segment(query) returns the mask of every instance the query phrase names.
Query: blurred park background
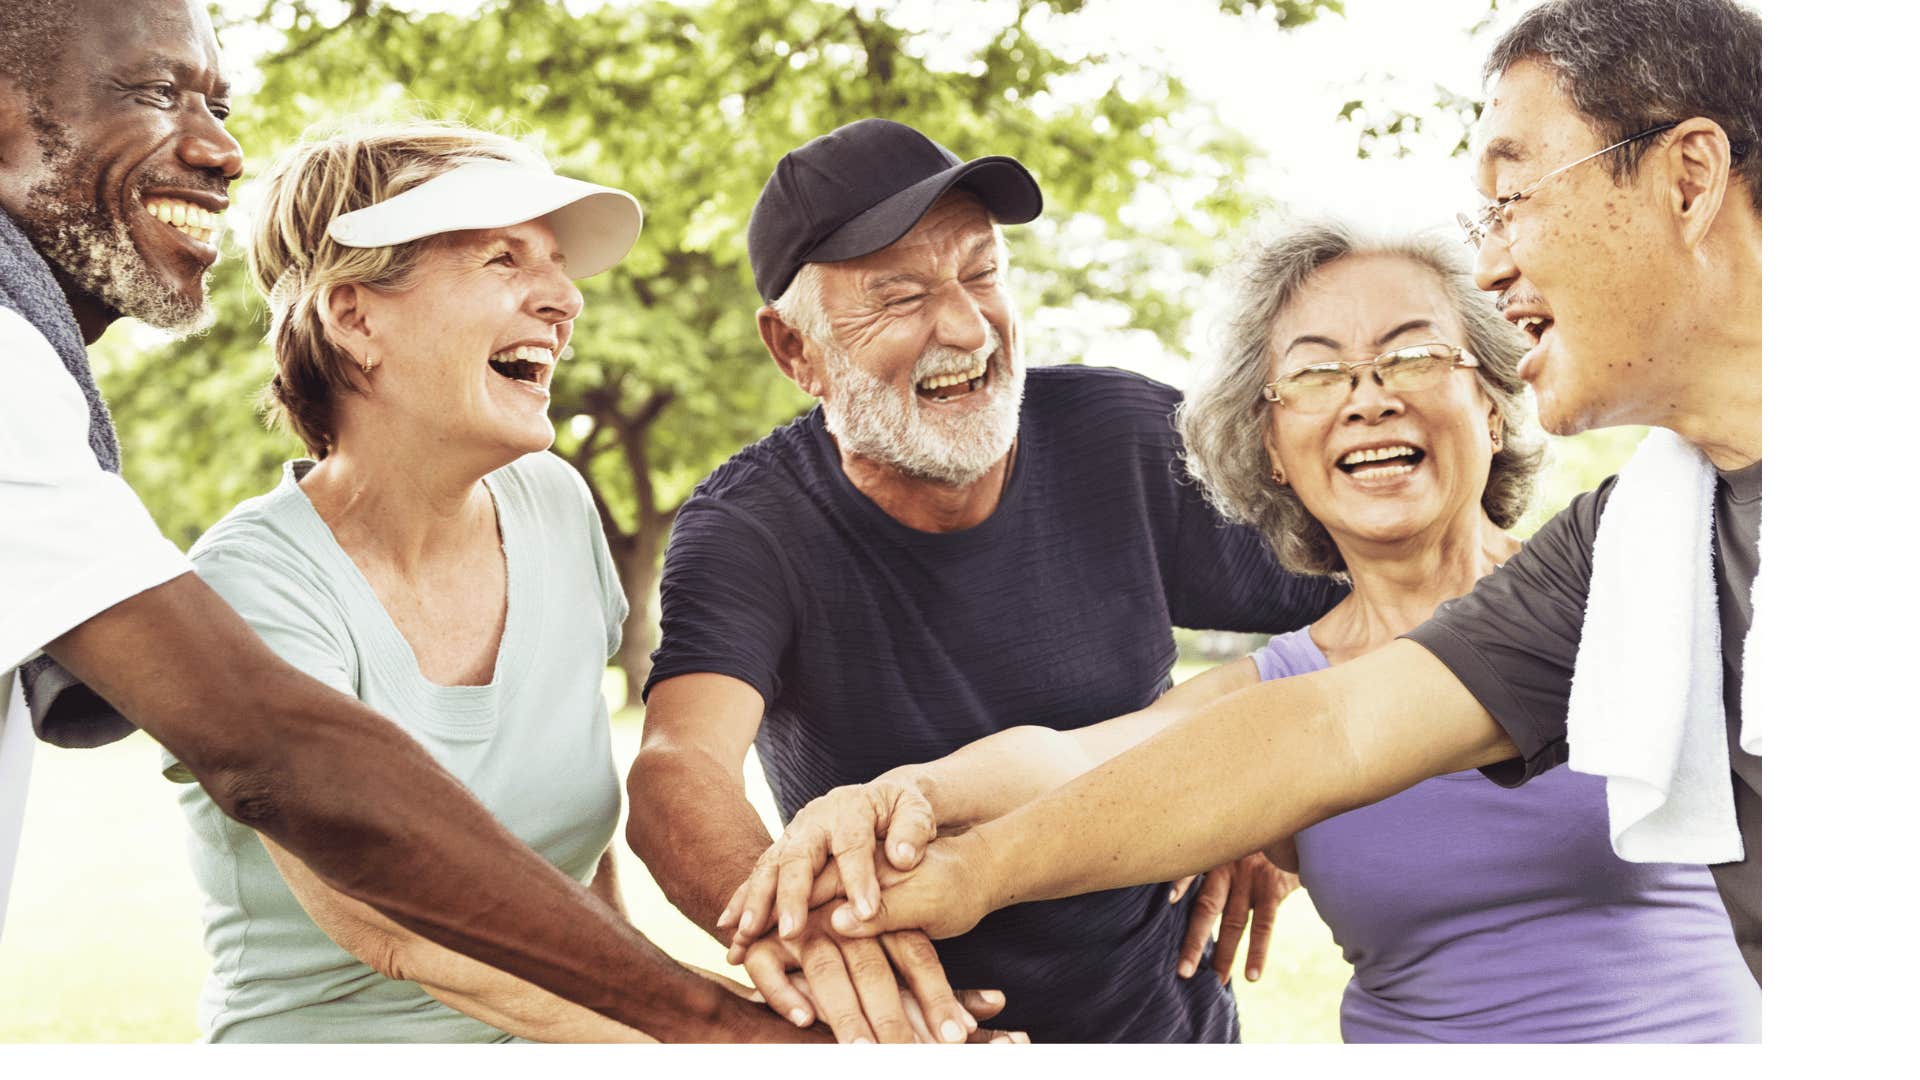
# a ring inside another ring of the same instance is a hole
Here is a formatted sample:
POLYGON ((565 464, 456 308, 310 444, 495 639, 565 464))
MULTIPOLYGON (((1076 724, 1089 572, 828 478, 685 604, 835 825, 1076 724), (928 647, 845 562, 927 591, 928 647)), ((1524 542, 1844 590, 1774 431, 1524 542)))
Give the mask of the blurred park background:
MULTIPOLYGON (((1048 207, 1039 222, 1011 230, 1011 293, 1022 309, 1029 364, 1084 362, 1127 366, 1175 384, 1212 342, 1205 281, 1249 227, 1283 214, 1338 210, 1368 222, 1453 229, 1451 212, 1475 203, 1461 151, 1478 107, 1480 55, 1524 4, 1515 0, 1160 0, 568 0, 233 0, 212 4, 236 90, 232 125, 255 175, 310 125, 410 115, 458 119, 520 136, 542 148, 561 171, 635 192, 648 215, 637 249, 617 270, 584 284, 588 303, 553 389, 558 451, 588 477, 633 604, 626 650, 608 676, 619 762, 632 760, 643 718, 625 687, 643 676, 655 637, 655 574, 676 508, 709 469, 809 406, 763 355, 744 232, 754 196, 780 154, 814 135, 869 114, 909 121, 962 155, 1015 155, 1038 176, 1048 207)), ((102 751, 39 750, 9 918, 0 942, 0 1041, 190 1041, 205 963, 178 815, 151 742, 139 736, 102 751)), ((261 425, 254 403, 271 370, 263 313, 230 234, 213 286, 220 321, 208 335, 175 342, 122 323, 94 353, 123 438, 128 479, 183 548, 238 501, 269 489, 298 443, 261 425)), ((1248 1041, 1333 1041, 1346 965, 1303 894, 1289 899, 1263 980, 1238 986, 1248 1041)), ((1640 434, 1624 429, 1555 443, 1550 471, 1523 533, 1618 467, 1640 434)), ((718 968, 721 949, 669 906, 630 855, 623 875, 635 921, 670 953, 718 968)), ((1183 634, 1182 677, 1246 647, 1244 641, 1183 634)), ((241 183, 229 226, 244 236, 253 194, 241 183)), ((771 800, 752 761, 749 786, 771 824, 771 800)))

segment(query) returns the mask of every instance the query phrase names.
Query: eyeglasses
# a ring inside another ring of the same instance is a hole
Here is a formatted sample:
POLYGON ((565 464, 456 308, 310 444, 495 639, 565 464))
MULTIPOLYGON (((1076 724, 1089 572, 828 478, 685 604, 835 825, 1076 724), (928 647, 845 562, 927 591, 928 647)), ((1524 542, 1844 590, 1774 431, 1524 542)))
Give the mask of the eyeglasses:
POLYGON ((1358 384, 1362 368, 1371 368, 1376 384, 1393 393, 1415 392, 1433 387, 1456 367, 1477 368, 1480 362, 1463 349, 1445 343, 1429 343, 1392 350, 1367 361, 1354 363, 1328 362, 1305 366, 1261 387, 1262 399, 1303 414, 1322 413, 1337 408, 1358 384))
POLYGON ((1678 125, 1677 121, 1663 124, 1631 136, 1577 160, 1552 170, 1521 190, 1488 202, 1479 212, 1471 217, 1464 213, 1456 214, 1456 219, 1466 234, 1466 242, 1478 250, 1489 236, 1504 237, 1506 228, 1510 223, 1512 206, 1528 198, 1549 180, 1578 166, 1641 139, 1660 133, 1678 125))

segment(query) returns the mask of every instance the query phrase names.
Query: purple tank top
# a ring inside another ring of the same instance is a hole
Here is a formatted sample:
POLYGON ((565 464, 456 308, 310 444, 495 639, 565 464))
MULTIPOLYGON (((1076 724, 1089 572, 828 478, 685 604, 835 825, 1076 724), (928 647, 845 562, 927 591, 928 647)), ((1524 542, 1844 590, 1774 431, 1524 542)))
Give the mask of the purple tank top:
MULTIPOLYGON (((1331 818, 1297 834, 1302 881, 1354 970, 1340 1009, 1343 1038, 1350 1042, 1576 1042, 1591 1041, 1736 1042, 1758 1040, 1760 991, 1736 947, 1729 921, 1706 867, 1624 862, 1610 848, 1603 779, 1556 767, 1519 788, 1502 788, 1473 771, 1435 777, 1381 802, 1331 818)), ((1321 670, 1327 661, 1304 629, 1274 639, 1252 655, 1263 681, 1321 670)))

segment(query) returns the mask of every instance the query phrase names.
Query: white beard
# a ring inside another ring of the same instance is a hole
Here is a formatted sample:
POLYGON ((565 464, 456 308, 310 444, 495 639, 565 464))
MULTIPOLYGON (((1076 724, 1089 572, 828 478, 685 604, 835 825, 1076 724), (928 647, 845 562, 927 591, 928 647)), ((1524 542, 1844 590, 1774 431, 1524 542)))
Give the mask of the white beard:
POLYGON ((964 487, 982 478, 1010 449, 1017 434, 1025 370, 1004 347, 998 332, 989 328, 990 338, 978 352, 970 353, 935 345, 918 358, 910 385, 905 390, 860 370, 842 350, 830 345, 825 348, 830 392, 821 402, 826 424, 844 451, 891 467, 906 475, 952 487, 964 487), (987 386, 974 392, 988 397, 965 412, 921 402, 913 386, 931 375, 972 365, 984 359, 990 368, 987 386))

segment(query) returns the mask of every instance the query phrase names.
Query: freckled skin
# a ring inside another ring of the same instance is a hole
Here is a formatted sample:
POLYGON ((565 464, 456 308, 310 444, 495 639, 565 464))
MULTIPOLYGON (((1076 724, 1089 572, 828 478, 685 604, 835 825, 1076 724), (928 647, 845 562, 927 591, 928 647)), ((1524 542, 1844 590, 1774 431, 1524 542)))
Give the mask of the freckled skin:
MULTIPOLYGON (((33 223, 61 209, 125 223, 140 257, 163 284, 194 306, 202 302, 207 264, 182 246, 141 206, 141 191, 155 186, 224 194, 228 183, 242 175, 242 154, 222 123, 228 93, 211 25, 202 6, 189 0, 77 0, 76 30, 51 75, 49 101, 36 104, 10 83, 0 78, 0 204, 38 240, 33 223), (148 86, 160 80, 173 85, 173 98, 159 96, 148 86), (157 56, 169 65, 157 71, 147 63, 157 56)), ((92 342, 121 313, 59 273, 87 341, 92 342)))
MULTIPOLYGON (((1476 282, 1519 312, 1547 314, 1554 322, 1521 369, 1536 393, 1542 425, 1558 435, 1618 424, 1662 425, 1679 432, 1722 468, 1738 468, 1760 458, 1761 220, 1744 181, 1734 173, 1727 133, 1709 118, 1691 117, 1648 139, 1636 175, 1616 185, 1603 159, 1562 171, 1513 207, 1504 237, 1491 236, 1481 245, 1474 266, 1476 282), (1643 360, 1615 371, 1613 363, 1635 355, 1643 360)), ((1486 197, 1516 192, 1608 145, 1561 93, 1550 71, 1535 61, 1521 61, 1497 76, 1476 132, 1476 185, 1486 197)))
MULTIPOLYGON (((1477 505, 1494 453, 1489 430, 1494 407, 1471 371, 1458 368, 1436 386, 1409 393, 1392 394, 1365 375, 1338 409, 1316 415, 1270 405, 1265 438, 1270 460, 1344 551, 1394 550, 1415 536, 1443 532, 1483 516, 1477 505), (1357 484, 1335 464, 1353 449, 1401 440, 1424 450, 1428 456, 1412 474, 1373 490, 1357 484)), ((1416 262, 1388 254, 1340 258, 1319 270, 1275 319, 1269 379, 1314 363, 1365 361, 1388 349, 1439 341, 1464 348, 1467 337, 1435 273, 1416 262), (1313 341, 1295 343, 1301 337, 1325 338, 1342 346, 1337 350, 1313 341), (1384 336, 1417 320, 1431 324, 1384 336)))

